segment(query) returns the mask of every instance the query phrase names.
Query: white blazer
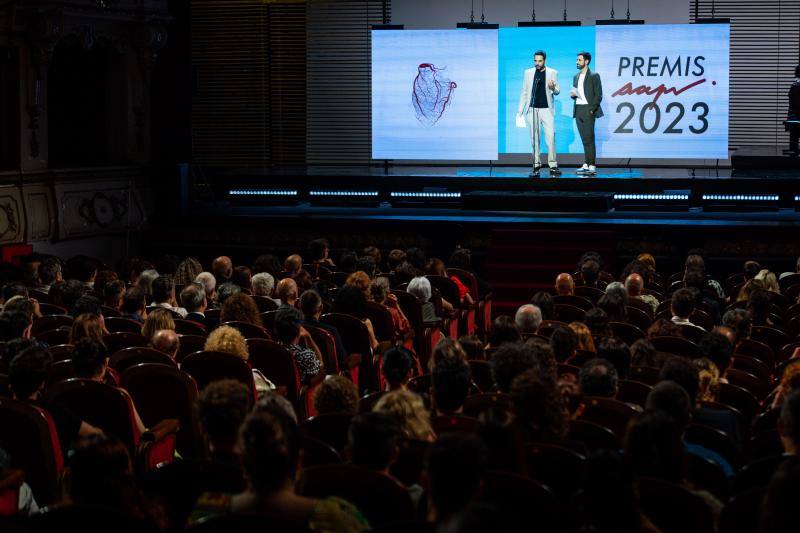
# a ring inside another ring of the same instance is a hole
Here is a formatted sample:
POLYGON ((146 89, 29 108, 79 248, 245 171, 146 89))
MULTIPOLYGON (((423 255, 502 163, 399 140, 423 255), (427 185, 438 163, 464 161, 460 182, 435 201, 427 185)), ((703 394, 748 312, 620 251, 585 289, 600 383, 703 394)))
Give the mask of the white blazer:
MULTIPOLYGON (((532 97, 535 72, 535 68, 525 69, 518 109, 518 114, 524 116, 530 106, 530 102, 532 97)), ((558 81, 558 71, 549 67, 545 67, 546 78, 545 81, 545 87, 548 104, 548 108, 554 115, 554 95, 560 94, 560 87, 558 81), (554 89, 550 89, 549 84, 550 80, 554 82, 554 89)))

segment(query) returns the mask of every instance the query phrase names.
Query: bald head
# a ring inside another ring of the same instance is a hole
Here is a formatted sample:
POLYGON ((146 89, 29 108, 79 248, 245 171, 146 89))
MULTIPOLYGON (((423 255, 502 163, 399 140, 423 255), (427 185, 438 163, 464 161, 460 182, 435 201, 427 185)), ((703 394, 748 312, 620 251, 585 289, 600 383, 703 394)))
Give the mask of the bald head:
POLYGON ((643 289, 644 285, 644 281, 640 274, 632 273, 626 278, 625 283, 625 287, 628 293, 628 295, 632 297, 640 295, 643 289))
POLYGON ((725 326, 718 326, 713 329, 713 333, 717 333, 725 337, 729 341, 730 345, 735 347, 737 338, 736 331, 729 327, 725 326))
POLYGON ((299 254, 294 254, 287 257, 284 263, 284 267, 285 271, 293 274, 299 271, 302 267, 302 258, 299 254))
POLYGON ((574 292, 574 281, 572 276, 568 273, 561 273, 556 277, 555 288, 558 295, 572 295, 574 292))
POLYGON ((226 256, 220 256, 213 260, 212 265, 212 271, 218 282, 218 284, 225 280, 229 280, 232 274, 233 267, 232 260, 226 256))
POLYGON ((292 306, 294 306, 298 296, 298 288, 296 282, 290 278, 285 278, 280 280, 276 288, 276 296, 280 299, 282 303, 292 306))
POLYGON ((178 334, 173 330, 158 330, 153 336, 151 343, 155 349, 160 351, 169 355, 174 359, 180 346, 180 339, 178 334))

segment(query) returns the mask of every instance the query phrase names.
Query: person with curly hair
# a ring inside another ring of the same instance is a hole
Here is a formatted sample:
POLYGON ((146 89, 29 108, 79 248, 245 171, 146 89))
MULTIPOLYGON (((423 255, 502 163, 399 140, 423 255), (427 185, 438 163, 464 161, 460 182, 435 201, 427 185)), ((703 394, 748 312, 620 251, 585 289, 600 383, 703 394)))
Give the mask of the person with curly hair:
POLYGON ((373 411, 387 414, 394 417, 402 427, 403 437, 429 441, 435 441, 435 434, 431 425, 429 413, 425 406, 421 397, 415 393, 403 390, 394 390, 383 395, 374 407, 373 411))
POLYGON ((222 323, 234 321, 243 322, 261 327, 263 326, 258 307, 252 297, 240 291, 226 299, 221 309, 220 319, 222 323))
POLYGON ((370 281, 371 281, 369 276, 366 272, 362 271, 357 271, 349 275, 345 283, 345 286, 352 286, 357 288, 361 290, 364 294, 367 299, 371 298, 370 297, 370 289, 369 291, 370 281))
POLYGON ((782 406, 785 399, 793 392, 800 389, 800 359, 799 359, 788 364, 785 368, 781 377, 780 381, 775 390, 775 394, 771 406, 772 409, 778 409, 782 406))
POLYGON ((713 402, 717 401, 720 382, 720 375, 717 366, 709 358, 704 357, 693 360, 694 365, 698 371, 699 381, 698 400, 701 402, 713 402))
POLYGON ((512 404, 516 422, 523 431, 528 442, 558 443, 563 441, 567 435, 568 425, 568 420, 562 397, 555 383, 548 379, 541 379, 538 372, 534 370, 528 370, 518 375, 513 381, 511 388, 512 404))
POLYGON ((359 396, 355 385, 348 378, 338 375, 328 375, 320 384, 316 389, 313 396, 313 405, 318 415, 333 413, 347 413, 352 415, 356 414, 358 410, 359 396))
POLYGON ((183 260, 177 265, 174 276, 174 284, 181 286, 185 286, 194 281, 203 272, 203 268, 200 262, 195 257, 188 257, 183 260))
POLYGON ((174 320, 170 311, 164 308, 154 308, 148 312, 147 317, 142 327, 142 335, 151 340, 154 334, 160 330, 175 330, 175 325, 174 320))
POLYGON ((573 322, 569 324, 569 328, 576 334, 576 344, 575 349, 578 350, 592 352, 596 352, 596 348, 594 342, 590 329, 582 322, 573 322))
MULTIPOLYGON (((245 338, 237 329, 229 326, 221 326, 212 331, 209 335, 204 346, 204 351, 214 351, 228 353, 236 356, 246 361, 249 359, 249 353, 245 338)), ((277 388, 256 368, 252 369, 255 386, 259 399, 263 397, 266 392, 277 388)))

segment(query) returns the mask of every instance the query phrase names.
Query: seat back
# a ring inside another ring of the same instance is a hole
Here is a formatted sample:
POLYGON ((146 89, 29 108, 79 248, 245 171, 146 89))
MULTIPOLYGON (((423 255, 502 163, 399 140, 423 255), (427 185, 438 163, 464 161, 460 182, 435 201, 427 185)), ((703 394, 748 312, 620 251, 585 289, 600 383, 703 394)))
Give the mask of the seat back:
POLYGON ((611 429, 587 420, 581 420, 577 419, 569 421, 569 428, 568 439, 583 443, 589 451, 604 450, 620 450, 622 441, 611 429))
POLYGON ((645 338, 645 332, 637 326, 631 323, 621 322, 616 322, 612 321, 609 324, 614 334, 614 336, 622 340, 630 346, 631 345, 638 340, 645 338))
POLYGON ((366 313, 372 324, 374 333, 376 337, 379 341, 393 341, 396 339, 392 317, 389 311, 381 304, 369 301, 371 302, 367 302, 366 313))
POLYGON ((484 393, 475 395, 471 395, 467 397, 464 403, 463 414, 466 416, 478 417, 480 413, 494 409, 499 409, 503 411, 507 411, 511 409, 512 401, 511 395, 497 392, 495 393, 484 393))
POLYGON ((719 383, 718 402, 732 406, 738 410, 749 420, 753 420, 760 407, 759 401, 754 394, 746 389, 730 383, 719 383))
POLYGON ((272 338, 271 334, 264 328, 257 325, 239 321, 230 321, 220 324, 220 326, 228 326, 236 329, 247 339, 254 338, 271 340, 272 338))
POLYGON ((308 331, 321 353, 323 358, 327 374, 339 374, 339 360, 342 355, 337 353, 335 339, 331 333, 322 328, 304 324, 303 327, 308 331))
POLYGON ((605 292, 595 287, 585 286, 579 285, 574 287, 574 294, 588 299, 596 304, 599 300, 605 293, 605 292))
POLYGON ((273 341, 261 338, 248 338, 247 342, 250 366, 259 370, 271 381, 276 385, 279 393, 287 398, 298 409, 299 403, 301 385, 300 376, 293 356, 286 347, 273 341))
POLYGON ((257 306, 260 313, 262 313, 270 311, 274 311, 278 309, 278 305, 275 301, 268 297, 256 295, 252 297, 257 306))
POLYGON ((526 453, 529 477, 546 485, 556 494, 562 497, 571 497, 583 484, 585 457, 570 449, 555 445, 539 443, 534 443, 527 446, 526 453))
POLYGON ((42 300, 39 300, 39 305, 40 311, 43 316, 54 315, 66 315, 70 312, 62 306, 52 304, 42 300))
POLYGON ((653 387, 647 384, 641 382, 630 380, 618 380, 618 392, 616 399, 623 402, 635 404, 644 407, 646 403, 647 396, 652 391, 653 387))
POLYGON ((373 527, 388 523, 413 520, 415 516, 413 505, 407 490, 394 480, 380 473, 350 465, 329 465, 309 468, 303 471, 297 485, 297 493, 310 497, 323 498, 329 496, 338 496, 354 504, 364 515, 373 527))
POLYGON ((426 453, 430 446, 429 441, 407 438, 398 438, 396 443, 398 451, 397 460, 390 466, 390 473, 405 486, 409 486, 415 484, 419 484, 422 471, 424 470, 424 462, 426 453))
POLYGON ((571 518, 562 513, 562 504, 556 497, 552 490, 545 485, 522 475, 498 470, 489 470, 485 475, 480 501, 499 507, 504 515, 510 514, 512 523, 520 524, 535 521, 537 531, 554 531, 562 528, 571 518))
POLYGON ((118 309, 104 305, 101 306, 101 311, 104 317, 104 318, 115 317, 121 317, 122 315, 121 311, 118 309))
POLYGON ((612 430, 618 437, 622 438, 625 434, 627 428, 628 422, 640 412, 640 411, 629 404, 610 398, 588 396, 584 398, 584 403, 586 407, 581 417, 581 419, 599 424, 612 430))
POLYGON ((70 329, 63 325, 61 328, 42 331, 36 334, 35 333, 35 338, 40 341, 52 345, 65 344, 69 343, 70 337, 70 329))
POLYGON ((62 314, 55 314, 53 315, 44 315, 34 319, 31 329, 31 335, 36 336, 40 333, 47 331, 54 330, 64 327, 69 328, 72 326, 73 320, 73 316, 62 314))
POLYGON ((439 435, 450 432, 461 433, 466 433, 475 434, 480 428, 480 421, 476 418, 459 415, 441 415, 432 419, 431 422, 434 432, 439 435))
POLYGON ((207 331, 205 325, 199 323, 191 320, 176 319, 174 320, 175 326, 175 331, 180 335, 192 335, 207 336, 207 331))
POLYGON ((134 418, 132 400, 125 390, 102 383, 85 379, 73 378, 52 385, 47 391, 47 400, 68 408, 84 421, 103 430, 108 435, 112 435, 120 439, 126 446, 133 457, 140 436, 134 418))
POLYGON ((586 311, 591 310, 594 306, 592 301, 585 297, 576 295, 555 295, 553 298, 554 304, 565 304, 574 306, 586 311))
POLYGON ((303 451, 302 458, 302 468, 307 468, 317 466, 342 463, 342 459, 338 452, 331 446, 320 440, 305 435, 301 435, 301 443, 303 451))
POLYGON ((554 307, 555 318, 560 321, 568 323, 575 322, 584 322, 586 313, 583 309, 569 304, 555 304, 554 307))
POLYGON ((470 369, 473 383, 479 388, 481 392, 490 392, 494 390, 495 384, 490 365, 488 361, 476 360, 469 360, 468 362, 470 369))
POLYGON ((638 481, 640 506, 645 515, 662 531, 666 533, 691 531, 699 533, 711 533, 715 531, 713 515, 711 509, 703 499, 681 486, 661 480, 645 478, 638 481), (680 508, 680 512, 675 511, 680 508))
POLYGON ((660 369, 655 367, 639 366, 632 366, 629 372, 629 379, 631 380, 641 382, 653 386, 659 382, 660 369))
POLYGON ((148 346, 149 342, 141 333, 121 332, 116 332, 104 336, 103 341, 106 346, 108 353, 112 354, 125 348, 132 347, 144 347, 148 346))
POLYGON ((54 361, 58 361, 68 359, 70 359, 72 355, 74 349, 74 345, 70 344, 62 344, 50 346, 49 351, 54 361))
POLYGON ((139 322, 128 318, 120 317, 106 317, 104 320, 108 331, 112 333, 120 332, 137 333, 141 334, 142 326, 139 322))
POLYGON ((377 403, 386 393, 385 391, 379 391, 372 393, 368 394, 360 398, 358 406, 358 412, 360 413, 371 412, 377 403))
POLYGON ((322 441, 334 448, 338 453, 343 454, 348 442, 348 433, 351 421, 353 417, 348 413, 326 413, 328 414, 318 415, 301 422, 300 427, 301 433, 309 437, 322 441))
POLYGON ((12 468, 21 468, 25 473, 26 482, 31 486, 37 502, 41 506, 54 503, 59 496, 59 482, 64 466, 61 446, 53 418, 47 411, 27 403, 0 397, 0 427, 4 428, 0 433, 0 447, 9 454, 12 468))
POLYGON ((651 343, 657 351, 681 355, 692 358, 696 358, 701 356, 701 352, 696 344, 682 337, 668 336, 658 336, 650 338, 651 343))
POLYGON ((145 347, 130 347, 118 351, 112 355, 109 361, 109 366, 120 373, 133 366, 143 363, 156 363, 176 367, 177 365, 173 359, 168 355, 153 348, 145 347))
POLYGON ((211 382, 223 379, 234 379, 246 385, 253 393, 254 401, 256 397, 255 384, 251 368, 246 361, 233 354, 211 351, 200 351, 187 356, 181 363, 181 369, 193 377, 197 383, 198 388, 201 392, 211 382))
POLYGON ((198 335, 180 334, 180 345, 177 353, 175 359, 178 363, 181 363, 185 357, 192 353, 203 350, 207 339, 205 336, 198 335))
POLYGON ((177 419, 180 423, 176 446, 182 457, 186 459, 199 459, 205 456, 205 448, 198 415, 195 406, 199 395, 197 385, 190 375, 174 366, 160 364, 144 363, 129 367, 121 374, 121 386, 126 389, 134 401, 141 418, 146 427, 152 427, 163 419, 177 419))

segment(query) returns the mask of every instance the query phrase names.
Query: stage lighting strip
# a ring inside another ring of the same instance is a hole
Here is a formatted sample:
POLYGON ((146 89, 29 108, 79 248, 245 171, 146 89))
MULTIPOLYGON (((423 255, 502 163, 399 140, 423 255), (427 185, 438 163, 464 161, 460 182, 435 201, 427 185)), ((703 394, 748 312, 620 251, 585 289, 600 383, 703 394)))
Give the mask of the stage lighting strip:
POLYGON ((229 189, 229 195, 234 196, 297 196, 298 192, 295 190, 283 190, 261 189, 229 189))
POLYGON ((461 198, 461 192, 391 192, 390 196, 394 198, 461 198))
POLYGON ((689 201, 689 195, 681 194, 614 194, 614 200, 661 200, 684 201, 689 201))
POLYGON ((318 196, 316 197, 324 196, 347 197, 375 197, 379 196, 379 191, 337 191, 333 190, 329 191, 319 190, 312 190, 308 192, 310 196, 318 196))
POLYGON ((776 201, 780 200, 778 195, 726 195, 704 194, 701 200, 708 201, 741 201, 748 202, 750 201, 755 202, 776 201))

